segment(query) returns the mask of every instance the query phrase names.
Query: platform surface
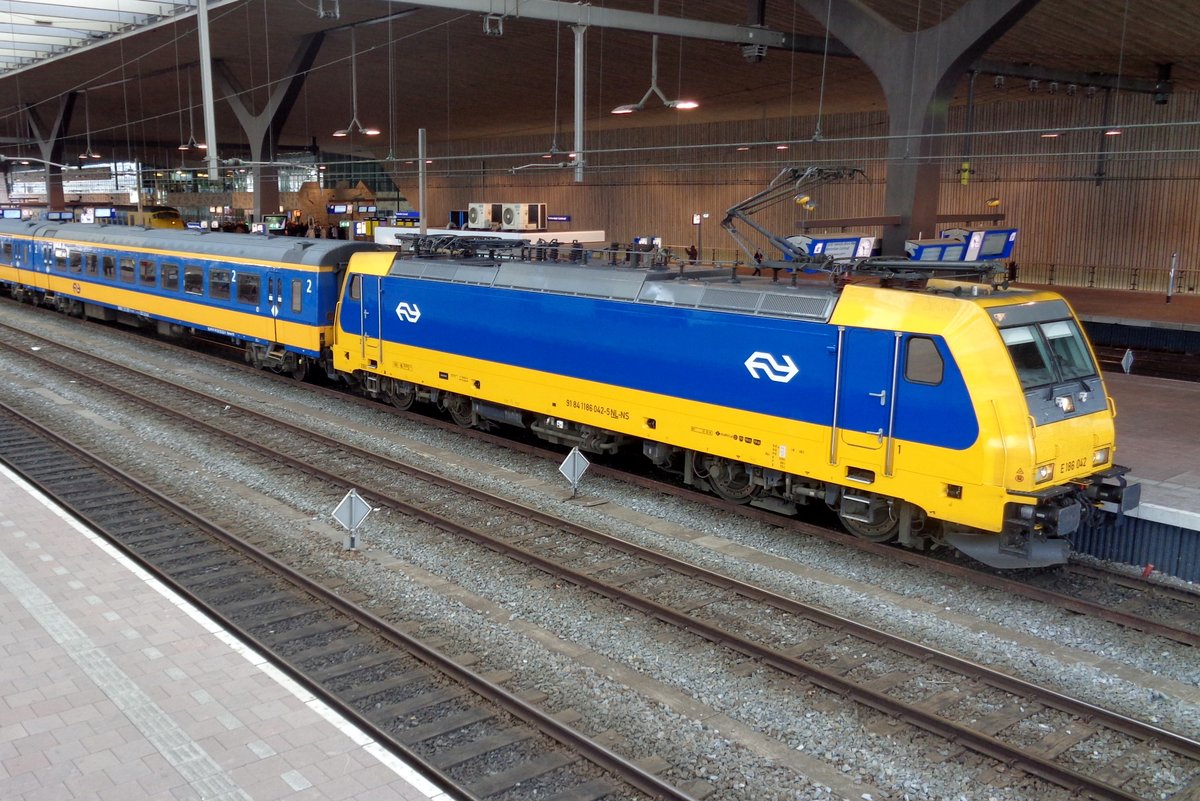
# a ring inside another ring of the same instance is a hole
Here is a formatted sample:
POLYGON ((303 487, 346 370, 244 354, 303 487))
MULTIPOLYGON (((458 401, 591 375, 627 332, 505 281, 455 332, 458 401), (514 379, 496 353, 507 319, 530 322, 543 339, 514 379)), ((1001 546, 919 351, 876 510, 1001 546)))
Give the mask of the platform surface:
POLYGON ((1142 483, 1142 505, 1132 515, 1144 519, 1200 531, 1200 383, 1107 372, 1104 377, 1109 392, 1116 402, 1117 463, 1130 467, 1132 476, 1142 483))
POLYGON ((449 797, 187 604, 0 467, 0 780, 0 800, 9 801, 273 801, 283 799, 322 801, 419 801, 449 797))
POLYGON ((1132 325, 1200 331, 1200 295, 1193 294, 1173 295, 1169 302, 1164 294, 1137 291, 1111 290, 1039 284, 1017 284, 1023 288, 1046 290, 1056 292, 1066 297, 1080 318, 1085 321, 1104 323, 1122 323, 1132 325))

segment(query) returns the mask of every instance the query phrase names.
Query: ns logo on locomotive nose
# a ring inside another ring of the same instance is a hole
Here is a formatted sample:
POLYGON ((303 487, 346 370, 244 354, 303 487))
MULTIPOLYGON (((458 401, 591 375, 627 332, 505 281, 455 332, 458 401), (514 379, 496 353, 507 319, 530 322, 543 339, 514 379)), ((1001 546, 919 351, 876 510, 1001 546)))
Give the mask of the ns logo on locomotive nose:
POLYGON ((407 322, 415 323, 419 320, 421 313, 417 305, 406 302, 400 302, 396 307, 395 312, 400 319, 407 322))
POLYGON ((773 354, 762 352, 754 352, 743 364, 755 379, 761 378, 760 372, 772 381, 782 383, 790 382, 799 372, 798 368, 789 356, 783 355, 780 362, 773 354))

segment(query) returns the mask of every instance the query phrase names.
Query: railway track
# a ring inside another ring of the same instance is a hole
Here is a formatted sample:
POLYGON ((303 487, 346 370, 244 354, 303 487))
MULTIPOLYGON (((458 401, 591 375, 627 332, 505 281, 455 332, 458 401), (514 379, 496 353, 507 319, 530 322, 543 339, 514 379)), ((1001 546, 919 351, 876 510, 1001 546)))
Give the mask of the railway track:
MULTIPOLYGON (((738 505, 670 482, 658 476, 636 473, 594 462, 589 472, 716 509, 728 510, 758 521, 876 555, 1050 605, 1200 648, 1200 595, 1148 581, 1138 581, 1120 573, 1077 566, 1038 571, 998 572, 954 556, 946 559, 942 553, 927 554, 862 540, 837 528, 779 515, 772 511, 738 505)), ((505 435, 461 428, 452 422, 414 412, 400 412, 389 408, 390 413, 502 447, 556 462, 562 459, 562 453, 535 443, 516 441, 505 435)), ((321 385, 302 384, 307 391, 348 403, 378 408, 379 403, 321 385)), ((40 347, 65 346, 0 323, 0 330, 31 337, 40 347)), ((261 373, 235 359, 204 354, 226 366, 233 365, 252 374, 261 373)), ((45 313, 56 321, 85 325, 49 311, 45 313)), ((183 349, 194 358, 197 351, 183 349)), ((122 330, 122 336, 137 337, 122 330)))
MULTIPOLYGON (((966 748, 995 761, 997 774, 1009 766, 1092 798, 1130 799, 1156 797, 1139 768, 1149 761, 1165 767, 1172 794, 1185 799, 1196 792, 1200 774, 1200 743, 1153 726, 1040 688, 1023 681, 700 568, 471 489, 451 486, 443 479, 298 429, 268 436, 266 429, 281 426, 280 421, 226 404, 210 396, 201 405, 220 410, 220 426, 209 426, 214 433, 231 437, 244 425, 257 443, 269 438, 289 447, 289 454, 273 453, 260 444, 254 446, 276 463, 289 463, 332 482, 352 482, 368 498, 539 569, 674 626, 683 638, 697 636, 730 648, 762 664, 874 709, 894 721, 916 725, 945 739, 955 749, 966 748), (1117 740, 1126 758, 1098 769, 1087 762, 1092 742, 1117 740), (429 497, 439 497, 443 515, 425 509, 429 497), (331 459, 335 472, 325 472, 313 463, 331 459), (404 473, 404 481, 371 479, 404 473), (477 502, 489 508, 464 511, 477 502), (464 516, 476 525, 457 523, 464 516)), ((142 386, 128 391, 131 398, 189 392, 180 387, 160 386, 151 394, 142 386)), ((168 399, 162 413, 177 413, 178 399, 168 399)))
POLYGON ((514 694, 503 687, 504 673, 481 674, 354 605, 244 541, 230 531, 199 516, 112 465, 53 434, 7 405, 0 404, 0 453, 7 464, 255 648, 271 656, 289 674, 380 742, 419 768, 453 797, 471 799, 503 797, 517 787, 563 801, 611 798, 689 799, 693 798, 571 728, 571 715, 549 716, 536 706, 537 693, 514 694))

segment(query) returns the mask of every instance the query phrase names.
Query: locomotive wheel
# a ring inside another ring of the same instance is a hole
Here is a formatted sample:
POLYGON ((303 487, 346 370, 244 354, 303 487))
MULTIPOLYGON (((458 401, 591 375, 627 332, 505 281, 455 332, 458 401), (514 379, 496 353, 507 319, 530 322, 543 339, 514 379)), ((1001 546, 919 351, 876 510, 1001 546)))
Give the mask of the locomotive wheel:
POLYGON ((858 537, 872 542, 885 543, 895 540, 899 532, 899 521, 890 508, 887 516, 883 521, 874 524, 848 518, 839 511, 838 516, 843 526, 851 533, 858 537))
POLYGON ((467 428, 473 427, 474 418, 471 399, 465 396, 459 395, 449 395, 444 402, 444 407, 450 415, 451 419, 458 425, 467 428))
POLYGON ((747 503, 758 494, 758 487, 753 484, 743 464, 716 457, 709 457, 704 460, 709 484, 715 494, 728 501, 736 503, 747 503))
POLYGON ((416 397, 416 387, 412 384, 408 382, 392 381, 389 385, 387 392, 387 399, 390 404, 403 411, 409 410, 412 406, 416 397))
POLYGON ((292 378, 298 381, 302 381, 306 378, 308 371, 308 364, 307 359, 297 359, 296 363, 291 367, 290 374, 292 378))

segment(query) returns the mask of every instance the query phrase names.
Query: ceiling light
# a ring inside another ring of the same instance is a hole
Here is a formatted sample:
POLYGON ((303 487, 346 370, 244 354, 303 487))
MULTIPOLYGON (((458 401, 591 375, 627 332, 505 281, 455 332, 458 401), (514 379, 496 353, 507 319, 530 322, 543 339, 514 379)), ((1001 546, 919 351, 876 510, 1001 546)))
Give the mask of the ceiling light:
POLYGON ((737 152, 745 152, 750 150, 750 147, 745 145, 741 145, 743 146, 738 146, 736 149, 737 152))
POLYGON ((789 149, 789 146, 786 144, 778 144, 780 145, 776 145, 776 150, 784 151, 789 149))
POLYGON ((84 152, 79 154, 79 158, 84 160, 89 159, 98 159, 103 158, 98 154, 93 152, 90 143, 90 121, 88 96, 85 90, 83 94, 84 99, 85 115, 86 149, 84 152))
MULTIPOLYGON (((658 35, 653 35, 651 53, 651 82, 650 87, 638 103, 619 105, 611 110, 611 114, 627 114, 643 110, 652 94, 656 94, 667 108, 683 110, 691 110, 699 107, 699 102, 692 100, 669 100, 657 86, 657 67, 658 35)), ((658 14, 658 0, 654 0, 654 14, 658 14)))
POLYGON ((352 120, 345 128, 334 131, 332 135, 339 138, 346 137, 357 131, 367 136, 376 136, 380 134, 380 130, 373 127, 363 127, 357 118, 357 83, 356 60, 355 28, 351 27, 351 70, 352 110, 352 120))
POLYGON ((1122 130, 1115 128, 1109 129, 1104 132, 1106 136, 1117 136, 1122 134, 1122 130))
POLYGON ((1060 132, 1053 131, 1051 132, 1044 132, 1040 134, 1041 138, 1056 138, 1060 136, 1060 132))

